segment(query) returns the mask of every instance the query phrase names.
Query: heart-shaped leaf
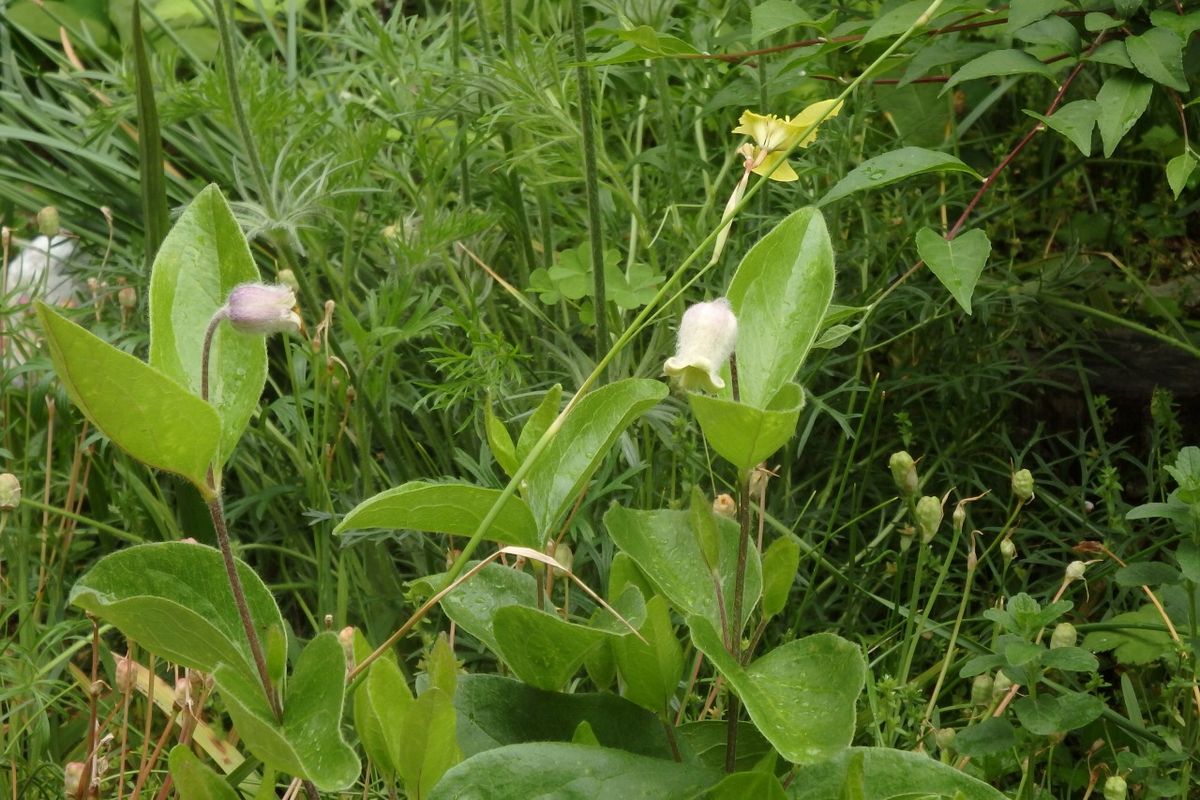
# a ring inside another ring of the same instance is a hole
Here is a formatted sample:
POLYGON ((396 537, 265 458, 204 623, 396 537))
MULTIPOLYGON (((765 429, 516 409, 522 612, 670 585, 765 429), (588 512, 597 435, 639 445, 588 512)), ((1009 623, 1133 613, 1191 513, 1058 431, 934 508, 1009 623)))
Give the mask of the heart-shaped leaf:
POLYGON ((968 315, 972 314, 972 297, 975 286, 990 254, 991 245, 986 233, 979 229, 973 229, 949 241, 929 228, 924 228, 916 234, 917 249, 920 256, 968 315))

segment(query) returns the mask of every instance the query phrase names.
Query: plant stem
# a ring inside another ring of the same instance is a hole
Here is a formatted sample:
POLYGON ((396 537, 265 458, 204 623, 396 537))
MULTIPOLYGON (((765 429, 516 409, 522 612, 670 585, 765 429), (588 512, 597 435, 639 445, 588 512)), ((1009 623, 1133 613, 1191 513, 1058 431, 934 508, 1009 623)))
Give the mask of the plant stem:
POLYGON ((582 0, 572 0, 572 11, 574 46, 574 56, 579 65, 576 70, 579 87, 580 114, 590 248, 591 252, 593 280, 593 298, 596 325, 595 358, 600 362, 608 350, 607 311, 597 165, 595 136, 591 90, 586 62, 585 36, 582 0))

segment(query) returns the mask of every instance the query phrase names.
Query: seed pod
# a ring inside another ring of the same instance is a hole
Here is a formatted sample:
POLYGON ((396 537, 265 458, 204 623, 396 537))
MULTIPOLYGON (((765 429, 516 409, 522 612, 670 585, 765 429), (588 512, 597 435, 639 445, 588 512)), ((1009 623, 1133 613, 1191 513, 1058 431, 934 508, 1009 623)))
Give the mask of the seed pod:
POLYGON ((19 505, 21 498, 21 484, 14 474, 5 472, 7 473, 0 473, 0 511, 12 511, 19 505))
POLYGON ((1011 562, 1017 556, 1017 549, 1014 542, 1010 539, 1006 538, 1000 544, 1000 552, 1006 564, 1011 562))
POLYGON ((1103 790, 1103 797, 1107 800, 1126 800, 1128 791, 1125 779, 1118 775, 1111 775, 1106 778, 1103 790))
POLYGON ((923 496, 917 503, 915 511, 917 526, 921 536, 922 543, 927 544, 932 541, 943 519, 942 502, 935 496, 923 496))
POLYGON ((1028 501, 1033 497, 1034 491, 1034 479, 1029 469, 1022 469, 1015 472, 1012 477, 1011 483, 1014 494, 1022 501, 1028 501))
POLYGON ((902 496, 913 496, 918 492, 919 478, 916 468, 916 462, 907 451, 898 451, 889 457, 889 468, 896 486, 902 496))
POLYGON ((994 681, 991 675, 987 673, 983 673, 978 675, 973 679, 971 691, 971 703, 976 706, 985 707, 989 705, 992 697, 994 681))
POLYGON ((1077 560, 1069 563, 1065 570, 1065 581, 1070 582, 1082 579, 1086 571, 1087 563, 1077 560))
POLYGON ((1068 622, 1064 622, 1056 625, 1052 633, 1049 645, 1050 649, 1055 649, 1075 646, 1078 639, 1078 635, 1075 626, 1068 622))
POLYGON ((39 233, 45 236, 52 237, 58 234, 61 228, 61 223, 58 210, 53 206, 47 206, 38 211, 37 216, 37 225, 39 233))

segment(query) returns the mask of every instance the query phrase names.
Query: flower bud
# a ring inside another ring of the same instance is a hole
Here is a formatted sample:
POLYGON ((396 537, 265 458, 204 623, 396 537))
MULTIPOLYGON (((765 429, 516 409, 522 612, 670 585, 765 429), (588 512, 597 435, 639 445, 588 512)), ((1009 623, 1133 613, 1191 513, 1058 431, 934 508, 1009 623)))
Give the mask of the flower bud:
POLYGON ((15 475, 7 473, 0 473, 0 511, 12 511, 19 505, 21 497, 21 486, 19 481, 15 475))
POLYGON ((956 534, 961 534, 965 522, 966 516, 965 506, 963 502, 959 502, 956 506, 952 514, 952 523, 956 534))
POLYGON ((731 495, 724 493, 717 496, 714 500, 712 505, 712 509, 714 513, 723 517, 731 519, 735 518, 737 511, 737 506, 736 502, 731 495))
POLYGON ((300 288, 299 283, 293 271, 285 268, 279 271, 277 275, 278 283, 290 289, 295 293, 299 292, 300 288))
POLYGON ((61 225, 58 209, 53 206, 47 206, 38 211, 36 219, 39 233, 45 236, 52 237, 60 233, 61 225))
POLYGON ((1126 800, 1127 794, 1127 784, 1124 778, 1118 775, 1111 775, 1106 778, 1103 790, 1103 797, 1107 800, 1126 800))
POLYGON ((1053 649, 1068 647, 1073 647, 1077 644, 1078 635, 1075 626, 1068 622, 1064 622, 1056 625, 1052 632, 1049 647, 1053 649))
POLYGON ((1013 492, 1017 498, 1023 501, 1028 501, 1033 497, 1034 491, 1034 479, 1029 469, 1022 469, 1015 472, 1012 477, 1011 483, 1013 492))
POLYGON ((124 286, 118 292, 118 301, 121 308, 128 311, 136 308, 138 300, 137 291, 133 286, 124 286))
POLYGON ((354 668, 356 661, 354 649, 355 639, 355 628, 352 626, 346 626, 339 631, 337 635, 338 640, 346 660, 347 670, 351 670, 354 668))
POLYGON ((680 324, 675 355, 664 363, 664 373, 676 379, 680 388, 686 391, 697 389, 715 392, 726 386, 719 372, 734 350, 737 336, 737 320, 726 297, 714 301, 695 304, 685 312, 680 324))
POLYGON ((994 681, 990 674, 983 673, 976 676, 973 680, 971 690, 971 703, 976 706, 985 707, 989 705, 991 701, 994 681))
POLYGON ((916 503, 915 516, 922 543, 927 544, 934 538, 943 518, 942 502, 935 496, 924 496, 916 503))
POLYGON ((64 796, 67 798, 74 798, 78 797, 80 792, 85 766, 84 762, 74 761, 66 764, 64 768, 64 796))
POLYGON ((897 488, 903 496, 911 496, 917 494, 919 481, 915 461, 907 451, 898 451, 890 456, 888 465, 897 488))
POLYGON ((1014 542, 1011 539, 1007 538, 1000 542, 1000 552, 1006 564, 1011 563, 1017 554, 1017 549, 1014 542))
POLYGON ((573 552, 569 545, 565 542, 561 542, 554 548, 553 557, 564 569, 562 570, 554 569, 555 575, 564 575, 573 570, 573 552))
POLYGON ((934 737, 939 750, 944 751, 949 751, 953 750, 956 737, 956 731, 952 728, 947 727, 938 729, 935 733, 934 737))
POLYGON ((226 305, 229 323, 237 330, 244 333, 265 335, 300 331, 301 319, 294 309, 296 302, 295 293, 286 286, 249 283, 236 286, 230 294, 226 305))
POLYGON ((1065 570, 1065 580, 1069 583, 1083 578, 1086 570, 1086 563, 1079 560, 1069 562, 1065 570))
POLYGON ((1013 685, 1013 681, 1001 671, 996 674, 993 681, 992 692, 992 701, 998 701, 1008 694, 1013 685))
POLYGON ((174 703, 179 707, 183 709, 189 708, 191 692, 191 682, 189 678, 185 676, 179 678, 175 681, 174 694, 174 703))
POLYGON ((123 695, 128 694, 135 688, 137 674, 135 664, 128 656, 123 657, 117 657, 115 663, 115 683, 116 687, 123 695))

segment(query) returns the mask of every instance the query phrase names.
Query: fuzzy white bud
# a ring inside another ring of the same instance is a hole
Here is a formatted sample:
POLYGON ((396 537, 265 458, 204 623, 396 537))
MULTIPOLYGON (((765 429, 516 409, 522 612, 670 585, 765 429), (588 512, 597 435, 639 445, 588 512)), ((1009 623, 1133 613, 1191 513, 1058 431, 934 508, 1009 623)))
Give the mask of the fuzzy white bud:
POLYGON ((235 329, 244 333, 267 335, 274 333, 287 333, 300 331, 301 319, 294 309, 296 302, 295 293, 288 286, 249 283, 236 286, 229 295, 227 306, 228 320, 235 329))
POLYGON ((713 301, 695 304, 686 311, 682 318, 678 334, 676 354, 665 362, 664 373, 675 379, 683 390, 702 389, 713 393, 726 387, 720 371, 733 352, 736 344, 738 323, 727 298, 719 298, 713 301))

